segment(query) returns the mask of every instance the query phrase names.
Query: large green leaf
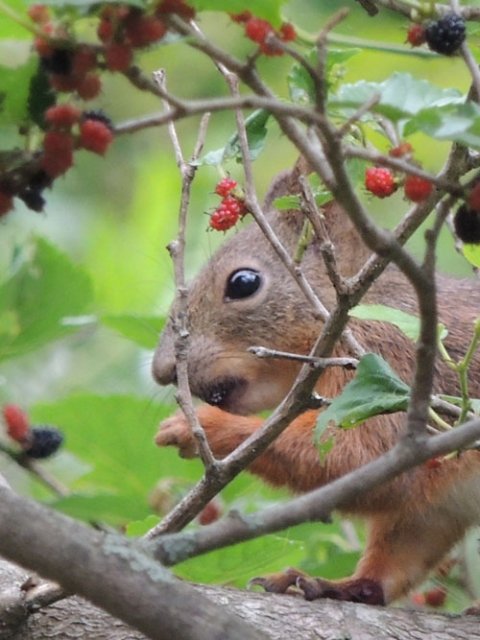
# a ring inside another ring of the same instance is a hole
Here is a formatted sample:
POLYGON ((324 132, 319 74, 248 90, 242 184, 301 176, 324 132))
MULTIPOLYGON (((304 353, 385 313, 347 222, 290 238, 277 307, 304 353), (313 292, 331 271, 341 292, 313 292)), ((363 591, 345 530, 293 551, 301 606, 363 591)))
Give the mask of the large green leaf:
POLYGON ((411 118, 426 109, 430 110, 448 105, 457 105, 464 101, 460 92, 454 89, 444 89, 436 86, 425 80, 415 78, 407 73, 396 73, 381 83, 362 81, 352 84, 343 84, 336 95, 332 96, 329 102, 332 107, 357 109, 371 99, 378 95, 378 102, 371 108, 372 112, 377 112, 395 121, 411 118))
POLYGON ((27 2, 24 0, 0 0, 0 38, 19 39, 32 39, 32 32, 28 27, 32 24, 26 14, 26 8, 34 2, 27 2))
POLYGON ((88 465, 85 475, 74 482, 73 489, 84 496, 60 501, 59 506, 82 517, 87 517, 89 499, 92 505, 92 518, 101 519, 102 511, 106 520, 111 521, 114 516, 126 520, 144 518, 149 512, 148 495, 161 477, 181 479, 185 482, 192 482, 201 476, 198 462, 181 460, 173 449, 160 449, 155 446, 153 439, 160 421, 172 413, 173 408, 153 403, 151 399, 134 396, 98 396, 90 393, 67 398, 52 404, 36 405, 31 411, 32 419, 36 422, 54 424, 66 434, 66 449, 88 465), (117 498, 106 498, 109 493, 117 498))
POLYGON ((315 439, 319 439, 329 423, 348 428, 353 427, 370 417, 381 414, 406 410, 408 405, 410 389, 395 373, 390 367, 386 361, 376 354, 367 354, 361 359, 354 379, 346 385, 341 394, 333 400, 330 406, 319 415, 315 432, 315 439))
POLYGON ((44 240, 39 238, 32 246, 25 249, 22 263, 12 266, 13 273, 0 284, 0 360, 21 355, 76 330, 75 324, 68 321, 70 317, 84 313, 93 296, 92 285, 88 274, 75 264, 64 254, 44 240))
POLYGON ((125 315, 108 315, 101 318, 103 324, 117 331, 140 346, 147 349, 154 349, 157 344, 159 334, 163 328, 165 321, 165 317, 155 316, 125 315))

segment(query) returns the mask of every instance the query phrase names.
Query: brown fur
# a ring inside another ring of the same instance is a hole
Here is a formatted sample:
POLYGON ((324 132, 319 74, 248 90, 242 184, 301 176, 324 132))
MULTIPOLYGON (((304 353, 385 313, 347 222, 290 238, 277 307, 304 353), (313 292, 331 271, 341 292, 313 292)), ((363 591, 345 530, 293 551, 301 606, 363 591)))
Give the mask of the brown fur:
MULTIPOLYGON (((262 420, 247 414, 275 406, 290 388, 300 368, 292 362, 257 359, 246 351, 252 344, 298 353, 308 353, 321 328, 309 304, 254 223, 227 241, 193 282, 189 295, 188 320, 191 342, 188 365, 192 393, 209 401, 212 391, 228 379, 230 385, 218 408, 203 404, 197 411, 214 454, 221 459, 261 426, 262 420), (230 274, 238 268, 257 268, 264 282, 258 293, 244 300, 224 300, 225 284, 230 274)), ((468 527, 480 520, 480 453, 469 452, 434 469, 422 466, 353 501, 345 511, 366 517, 369 523, 368 545, 353 577, 339 582, 309 581, 295 572, 265 579, 262 584, 271 591, 285 590, 292 583, 304 584, 306 597, 326 596, 377 603, 389 602, 404 594, 434 568, 468 527)), ((280 436, 248 469, 274 485, 287 486, 298 493, 312 490, 364 464, 390 449, 404 430, 404 414, 379 416, 350 431, 336 430, 334 447, 323 466, 311 439, 317 413, 308 411, 294 420, 280 436)), ((463 355, 480 307, 480 293, 476 283, 439 278, 439 315, 449 331, 446 345, 453 358, 463 355)), ((354 333, 367 350, 381 354, 406 382, 411 382, 415 358, 414 346, 393 326, 379 322, 351 322, 354 333)), ((326 214, 330 235, 336 241, 339 265, 344 274, 351 275, 363 262, 367 253, 343 212, 333 205, 326 214)), ((365 301, 381 302, 415 314, 417 305, 410 286, 393 267, 379 279, 365 301)), ((335 296, 315 243, 306 252, 302 267, 326 308, 333 308, 335 296)), ((196 451, 184 418, 179 414, 165 421, 156 439, 160 446, 175 445, 187 457, 196 451)), ((154 358, 153 373, 161 384, 176 382, 172 328, 169 324, 162 335, 154 358)), ((293 252, 302 221, 297 213, 269 213, 269 219, 288 251, 293 252)), ((337 396, 352 374, 337 367, 326 371, 318 382, 317 391, 328 397, 337 396)), ((458 394, 456 374, 439 361, 434 385, 438 392, 458 394)), ((472 397, 480 397, 480 360, 477 356, 472 368, 470 381, 472 397)), ((283 178, 282 189, 290 190, 289 177, 283 178)), ((338 346, 335 355, 343 355, 338 346)))

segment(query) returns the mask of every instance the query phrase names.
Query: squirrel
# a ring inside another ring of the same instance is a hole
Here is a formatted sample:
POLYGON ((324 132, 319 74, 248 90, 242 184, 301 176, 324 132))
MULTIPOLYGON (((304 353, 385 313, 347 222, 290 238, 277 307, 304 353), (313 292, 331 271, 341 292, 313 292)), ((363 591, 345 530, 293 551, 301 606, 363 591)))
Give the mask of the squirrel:
MULTIPOLYGON (((258 358, 246 350, 253 345, 307 355, 321 331, 321 322, 257 225, 251 223, 225 242, 193 281, 188 292, 187 324, 190 337, 188 360, 189 383, 193 394, 207 403, 196 409, 214 456, 223 459, 263 424, 261 419, 251 414, 275 407, 290 389, 301 367, 296 361, 258 358)), ((253 580, 270 592, 286 592, 292 586, 301 587, 307 600, 324 597, 374 604, 387 604, 405 595, 434 569, 469 527, 480 522, 480 452, 472 450, 443 461, 439 469, 425 463, 354 499, 341 513, 365 518, 369 529, 366 547, 353 576, 337 581, 313 579, 293 569, 253 580)), ((309 492, 355 469, 388 451, 405 432, 405 414, 397 413, 372 417, 354 429, 328 428, 327 433, 334 436, 334 446, 322 463, 312 438, 318 411, 308 410, 295 419, 247 470, 275 486, 285 486, 296 492, 309 492)), ((480 290, 469 281, 437 276, 439 320, 449 329, 445 345, 454 360, 463 357, 480 310, 480 290)), ((380 354, 406 383, 412 383, 416 346, 391 323, 351 320, 350 329, 366 350, 380 354)), ((347 216, 335 202, 324 210, 325 223, 335 247, 337 264, 343 276, 353 275, 370 254, 347 216)), ((294 252, 304 222, 300 211, 278 212, 272 205, 278 194, 298 192, 299 171, 297 167, 277 180, 265 202, 268 220, 290 255, 294 252)), ((415 315, 418 306, 410 284, 395 267, 387 268, 363 300, 369 303, 380 302, 415 315)), ((321 256, 318 239, 309 244, 302 261, 302 269, 325 306, 332 310, 336 297, 321 256)), ((184 457, 195 456, 195 444, 184 416, 180 413, 164 420, 155 439, 159 446, 176 446, 184 457)), ((170 319, 162 334, 152 362, 153 376, 162 386, 176 382, 173 327, 170 319)), ((354 374, 345 368, 329 367, 321 375, 315 389, 320 395, 332 398, 338 395, 354 374)), ((437 358, 434 392, 458 395, 458 375, 437 358)), ((480 397, 480 357, 477 353, 472 362, 469 381, 471 397, 480 397)), ((333 356, 350 355, 339 342, 333 356)))

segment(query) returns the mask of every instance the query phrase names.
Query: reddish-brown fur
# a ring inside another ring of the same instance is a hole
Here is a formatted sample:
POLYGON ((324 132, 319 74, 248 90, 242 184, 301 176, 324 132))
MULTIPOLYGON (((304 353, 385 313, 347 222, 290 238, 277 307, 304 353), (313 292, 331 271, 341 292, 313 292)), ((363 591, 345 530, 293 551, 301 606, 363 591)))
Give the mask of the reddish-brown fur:
MULTIPOLYGON (((288 391, 298 371, 297 364, 257 359, 246 351, 249 346, 260 345, 291 352, 308 353, 321 327, 309 305, 257 227, 253 224, 233 237, 217 252, 192 284, 189 299, 188 323, 190 332, 189 375, 193 393, 208 400, 221 382, 231 381, 220 408, 203 404, 197 411, 214 454, 221 459, 263 424, 261 420, 248 414, 276 405, 288 391), (230 274, 238 268, 256 268, 261 274, 264 282, 258 293, 244 300, 224 300, 225 284, 230 274)), ((423 465, 352 501, 344 511, 367 518, 369 528, 368 545, 353 577, 336 583, 307 578, 296 572, 271 576, 260 582, 271 591, 284 591, 291 583, 300 585, 308 598, 327 596, 342 599, 385 604, 403 595, 433 569, 470 525, 480 521, 480 453, 468 452, 433 469, 423 465)), ((311 438, 317 414, 310 410, 295 419, 279 437, 248 469, 272 484, 289 487, 296 492, 305 492, 320 486, 360 466, 389 450, 404 430, 404 414, 379 416, 350 431, 334 430, 335 445, 322 465, 311 438)), ((480 294, 476 283, 439 278, 439 313, 450 332, 445 344, 454 358, 462 355, 471 336, 472 325, 480 308, 480 294)), ((381 354, 407 383, 412 379, 415 354, 413 344, 390 324, 358 321, 350 324, 355 335, 368 350, 381 354)), ((337 246, 339 266, 344 274, 354 273, 368 253, 340 210, 333 206, 327 213, 327 226, 337 246)), ((410 286, 396 270, 390 269, 377 281, 367 299, 416 313, 416 302, 410 286)), ((335 298, 315 243, 306 252, 302 267, 325 306, 332 308, 335 298)), ((183 417, 177 414, 164 422, 156 440, 160 446, 176 445, 185 456, 195 455, 195 446, 183 417)), ((162 385, 176 381, 172 329, 170 324, 162 335, 154 360, 154 375, 162 385)), ((299 215, 271 212, 268 217, 285 246, 292 251, 296 244, 301 223, 299 215)), ((352 374, 342 369, 328 369, 318 381, 317 391, 328 397, 337 396, 352 374)), ((434 386, 445 393, 458 393, 456 374, 439 361, 434 386)), ((471 395, 480 395, 480 362, 477 357, 471 371, 471 395)), ((287 190, 292 188, 284 178, 283 185, 287 190)), ((338 346, 335 355, 344 354, 338 346)))

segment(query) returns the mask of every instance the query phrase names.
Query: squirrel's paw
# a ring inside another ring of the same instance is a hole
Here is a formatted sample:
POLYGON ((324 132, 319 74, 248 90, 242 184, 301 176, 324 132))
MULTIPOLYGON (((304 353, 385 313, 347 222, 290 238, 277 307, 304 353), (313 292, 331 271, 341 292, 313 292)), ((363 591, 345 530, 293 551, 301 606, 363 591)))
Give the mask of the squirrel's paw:
POLYGON ((276 593, 296 593, 301 592, 307 601, 323 598, 377 605, 385 605, 385 599, 382 586, 377 581, 366 578, 353 579, 337 582, 329 581, 318 578, 313 578, 295 569, 289 569, 285 571, 252 579, 248 584, 262 586, 267 592, 276 593))
POLYGON ((187 421, 183 413, 177 413, 165 420, 160 425, 160 429, 155 438, 155 442, 159 447, 173 446, 178 449, 180 457, 185 458, 192 458, 198 456, 198 447, 187 421))

